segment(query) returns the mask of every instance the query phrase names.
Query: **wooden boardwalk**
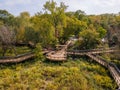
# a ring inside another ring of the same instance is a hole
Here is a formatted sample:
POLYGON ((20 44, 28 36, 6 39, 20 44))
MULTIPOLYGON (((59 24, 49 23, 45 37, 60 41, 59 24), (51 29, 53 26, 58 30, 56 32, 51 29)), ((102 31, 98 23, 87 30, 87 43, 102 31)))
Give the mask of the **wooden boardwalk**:
POLYGON ((117 52, 119 50, 115 50, 111 48, 109 49, 99 49, 85 50, 67 50, 68 46, 74 42, 71 40, 69 40, 65 43, 67 44, 61 45, 56 45, 58 46, 62 46, 62 48, 61 49, 57 51, 53 51, 49 52, 46 56, 46 58, 52 61, 66 61, 67 59, 67 55, 86 55, 86 53, 96 54, 103 53, 117 52))
POLYGON ((53 51, 48 53, 46 57, 50 60, 55 61, 65 61, 67 59, 67 55, 87 55, 88 56, 97 62, 101 65, 107 68, 110 72, 112 76, 116 82, 118 86, 119 90, 120 88, 120 71, 115 64, 108 62, 106 61, 108 60, 104 60, 100 58, 99 58, 92 54, 108 53, 115 52, 119 52, 119 50, 109 49, 101 49, 87 50, 67 50, 68 45, 72 42, 68 41, 70 42, 66 43, 66 45, 64 45, 64 46, 61 50, 57 51, 53 51))
POLYGON ((114 63, 108 62, 107 61, 97 57, 89 53, 85 54, 88 56, 103 66, 107 68, 110 72, 110 73, 116 82, 118 86, 119 89, 117 90, 120 90, 120 71, 114 63))
POLYGON ((29 52, 29 53, 22 54, 14 57, 2 58, 0 59, 0 63, 16 63, 24 61, 34 57, 35 56, 33 52, 29 52))
POLYGON ((86 55, 87 53, 94 54, 107 53, 115 52, 119 52, 119 50, 107 49, 95 49, 91 50, 68 50, 67 53, 69 55, 86 55))
POLYGON ((106 53, 119 52, 119 50, 109 49, 100 49, 86 50, 67 50, 67 44, 64 48, 58 51, 53 51, 49 52, 46 56, 46 58, 52 61, 66 61, 67 59, 67 55, 86 55, 87 53, 94 54, 106 53))
POLYGON ((67 48, 71 42, 71 40, 70 40, 68 41, 67 41, 63 48, 61 50, 57 51, 53 51, 49 52, 46 56, 46 58, 52 61, 65 61, 67 57, 67 53, 66 52, 67 48))
MULTIPOLYGON (((6 57, 0 58, 0 63, 18 63, 23 61, 28 60, 32 58, 34 58, 35 55, 34 52, 29 52, 27 53, 18 55, 14 57, 6 57)), ((50 51, 44 50, 42 53, 44 54, 49 52, 50 51)))
MULTIPOLYGON (((108 69, 116 82, 119 88, 119 90, 120 90, 120 71, 115 64, 111 63, 112 62, 107 62, 107 61, 95 56, 94 54, 106 53, 115 52, 119 52, 119 50, 107 49, 104 50, 102 49, 86 50, 67 50, 67 48, 71 42, 72 41, 68 41, 61 50, 57 51, 43 51, 43 53, 47 53, 46 56, 47 59, 54 61, 65 61, 67 59, 67 55, 86 55, 88 56, 100 64, 108 69)), ((16 63, 24 61, 34 57, 36 55, 32 52, 28 52, 30 53, 23 54, 15 57, 3 58, 0 59, 0 63, 16 63)))

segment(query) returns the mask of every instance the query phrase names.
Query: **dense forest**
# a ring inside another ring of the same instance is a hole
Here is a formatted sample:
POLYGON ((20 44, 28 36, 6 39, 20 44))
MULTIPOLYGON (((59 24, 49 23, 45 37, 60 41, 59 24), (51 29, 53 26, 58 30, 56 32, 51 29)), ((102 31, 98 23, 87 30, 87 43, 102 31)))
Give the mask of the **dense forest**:
POLYGON ((44 12, 39 12, 34 15, 35 16, 30 16, 29 12, 21 12, 19 16, 15 16, 9 13, 8 11, 4 10, 0 10, 0 26, 4 26, 9 27, 10 30, 14 30, 14 31, 16 35, 16 42, 32 42, 36 44, 37 43, 41 43, 42 46, 48 48, 48 47, 52 47, 58 43, 64 43, 70 36, 74 36, 80 38, 82 38, 81 43, 82 44, 78 46, 82 49, 93 48, 101 44, 101 39, 105 38, 103 39, 107 40, 105 41, 114 44, 118 44, 120 40, 119 34, 120 34, 119 28, 120 22, 120 14, 112 14, 92 15, 86 15, 84 11, 78 10, 74 12, 66 12, 67 8, 67 6, 62 3, 61 2, 59 7, 54 1, 51 2, 45 2, 47 3, 43 6, 44 8, 44 12), (88 46, 84 45, 87 43, 88 46), (87 38, 91 37, 90 38, 90 39, 87 38), (84 40, 87 39, 86 41, 84 40), (89 33, 89 37, 88 35, 89 33), (91 44, 92 42, 92 46, 91 44))
MULTIPOLYGON (((84 11, 80 10, 74 11, 67 11, 67 6, 62 2, 58 4, 52 0, 53 1, 47 1, 43 6, 43 11, 37 12, 34 16, 30 16, 29 12, 21 12, 19 16, 15 16, 5 10, 0 10, 0 30, 4 30, 8 29, 8 30, 13 32, 14 36, 12 39, 15 45, 22 43, 27 44, 31 44, 37 48, 32 48, 32 49, 26 46, 22 46, 20 47, 16 46, 16 50, 17 54, 21 54, 25 52, 31 51, 31 50, 35 52, 36 56, 35 58, 21 63, 11 64, 0 64, 0 89, 3 90, 115 90, 117 86, 114 80, 110 75, 109 71, 105 68, 93 61, 92 61, 87 57, 68 57, 68 60, 65 62, 53 62, 46 60, 46 59, 41 52, 43 49, 54 50, 57 44, 63 44, 72 37, 79 39, 75 43, 70 49, 83 50, 89 49, 104 48, 114 47, 118 49, 120 48, 120 13, 116 14, 107 14, 109 13, 98 15, 87 15, 84 11)), ((119 54, 115 53, 116 54, 101 54, 101 57, 104 57, 106 60, 114 62, 120 69, 120 58, 119 54)), ((2 57, 3 48, 2 44, 1 33, 0 35, 0 57, 2 57)), ((13 50, 10 53, 8 49, 7 55, 14 56, 13 50)), ((8 42, 10 41, 5 41, 8 42)))

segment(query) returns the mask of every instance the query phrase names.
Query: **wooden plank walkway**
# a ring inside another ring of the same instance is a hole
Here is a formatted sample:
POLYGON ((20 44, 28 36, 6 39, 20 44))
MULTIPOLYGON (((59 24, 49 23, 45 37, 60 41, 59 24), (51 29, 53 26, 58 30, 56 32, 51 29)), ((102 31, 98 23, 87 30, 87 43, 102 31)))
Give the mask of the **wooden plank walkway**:
MULTIPOLYGON (((29 59, 34 58, 35 55, 34 52, 29 52, 27 53, 18 55, 14 57, 8 57, 0 58, 0 63, 18 63, 29 59)), ((44 50, 42 53, 44 54, 49 52, 50 51, 44 50)))
POLYGON ((55 61, 65 61, 67 59, 67 55, 87 55, 88 56, 103 66, 107 68, 110 72, 112 76, 116 82, 120 90, 120 71, 117 67, 116 65, 110 63, 105 60, 99 58, 91 54, 109 53, 114 52, 119 52, 119 50, 110 49, 106 49, 105 50, 103 49, 86 50, 72 50, 66 51, 68 46, 71 42, 69 40, 63 47, 61 50, 54 52, 56 51, 53 51, 49 53, 48 53, 46 57, 50 60, 55 61))
POLYGON ((98 58, 95 56, 89 53, 85 54, 88 56, 103 66, 107 68, 110 72, 112 76, 116 82, 118 86, 119 89, 117 90, 120 90, 120 71, 115 64, 111 63, 108 62, 102 59, 98 58))
MULTIPOLYGON (((109 49, 104 49, 106 50, 101 49, 97 50, 99 49, 89 50, 71 50, 67 51, 67 47, 70 45, 71 41, 70 39, 69 42, 68 40, 64 46, 63 44, 63 48, 61 50, 57 51, 49 51, 46 56, 47 59, 54 61, 65 61, 67 59, 67 55, 86 55, 88 56, 103 66, 107 68, 108 68, 108 69, 115 80, 120 90, 120 71, 117 67, 117 66, 113 64, 108 62, 105 60, 99 58, 93 55, 93 54, 106 53, 115 52, 119 52, 119 50, 109 49)), ((32 52, 28 52, 30 53, 23 54, 15 57, 7 58, 2 58, 0 59, 0 63, 16 63, 24 61, 34 57, 36 55, 32 52)), ((43 53, 46 53, 46 51, 43 51, 43 53)))
POLYGON ((57 51, 53 51, 49 52, 46 56, 46 58, 52 61, 65 61, 67 57, 66 50, 69 45, 71 42, 71 40, 67 41, 66 43, 61 50, 57 51))
POLYGON ((16 63, 24 61, 34 57, 35 56, 33 52, 28 52, 30 53, 26 53, 18 56, 6 58, 2 58, 0 59, 0 63, 16 63))
POLYGON ((68 50, 67 53, 69 55, 86 55, 86 53, 96 54, 105 53, 118 52, 119 52, 119 50, 105 49, 106 50, 101 49, 97 50, 99 49, 96 49, 92 50, 68 50))

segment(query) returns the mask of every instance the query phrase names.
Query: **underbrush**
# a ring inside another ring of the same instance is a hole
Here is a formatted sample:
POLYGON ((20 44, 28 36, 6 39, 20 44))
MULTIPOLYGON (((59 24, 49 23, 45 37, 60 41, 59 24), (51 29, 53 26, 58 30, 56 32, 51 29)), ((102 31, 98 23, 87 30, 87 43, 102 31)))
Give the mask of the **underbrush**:
POLYGON ((109 75, 109 72, 104 68, 96 63, 89 62, 85 59, 80 58, 82 59, 78 59, 72 60, 70 59, 66 62, 51 62, 47 60, 42 61, 40 60, 30 60, 22 63, 9 65, 2 65, 1 63, 0 67, 1 71, 0 72, 0 90, 115 90, 116 86, 115 82, 113 80, 109 75))
MULTIPOLYGON (((29 47, 25 46, 19 46, 21 47, 17 47, 13 48, 15 49, 15 53, 13 49, 12 50, 8 49, 7 50, 5 54, 5 56, 15 56, 21 54, 23 54, 31 51, 31 49, 29 47), (15 55, 15 54, 16 54, 16 55, 15 55)), ((0 57, 4 56, 2 55, 3 51, 1 47, 0 48, 0 57)))

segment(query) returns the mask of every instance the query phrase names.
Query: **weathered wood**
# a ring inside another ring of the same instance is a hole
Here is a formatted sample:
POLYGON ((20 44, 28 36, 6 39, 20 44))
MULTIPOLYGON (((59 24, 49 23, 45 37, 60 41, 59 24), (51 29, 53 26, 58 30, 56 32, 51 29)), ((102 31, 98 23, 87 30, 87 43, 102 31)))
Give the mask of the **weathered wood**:
POLYGON ((85 54, 100 64, 106 67, 106 69, 107 67, 110 72, 112 76, 116 82, 119 88, 120 88, 120 71, 117 67, 116 65, 109 63, 106 61, 95 56, 89 53, 85 54))
MULTIPOLYGON (((27 60, 31 58, 34 58, 35 55, 34 52, 27 52, 29 53, 22 54, 12 57, 4 57, 0 58, 0 63, 16 63, 21 62, 27 60)), ((50 52, 46 50, 42 52, 44 54, 50 52)))
POLYGON ((66 50, 68 46, 71 42, 71 40, 67 41, 65 45, 63 45, 62 49, 58 51, 53 51, 47 54, 46 57, 48 59, 52 61, 65 61, 67 59, 67 55, 66 50))
POLYGON ((119 52, 119 50, 115 50, 109 49, 105 50, 101 49, 102 50, 73 50, 67 51, 67 54, 70 55, 85 55, 87 53, 96 54, 105 53, 118 52, 119 52))
POLYGON ((34 57, 35 56, 33 52, 28 52, 30 53, 23 54, 18 56, 6 58, 0 59, 0 63, 16 63, 24 61, 34 57))

